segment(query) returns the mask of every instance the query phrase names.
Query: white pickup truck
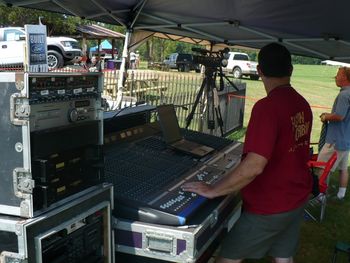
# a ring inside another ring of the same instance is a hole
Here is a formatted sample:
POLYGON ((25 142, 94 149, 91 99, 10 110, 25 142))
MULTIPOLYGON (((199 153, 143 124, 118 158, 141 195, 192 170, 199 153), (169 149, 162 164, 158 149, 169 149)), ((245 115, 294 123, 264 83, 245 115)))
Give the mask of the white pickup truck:
POLYGON ((234 78, 240 78, 243 76, 248 76, 253 80, 258 80, 259 76, 257 70, 257 62, 250 61, 249 55, 245 53, 235 52, 229 52, 230 56, 229 57, 227 66, 223 69, 227 72, 232 73, 234 78))
MULTIPOLYGON (((4 66, 18 66, 23 65, 24 59, 24 43, 25 33, 24 28, 18 27, 5 27, 0 29, 0 68, 4 66)), ((72 64, 81 61, 82 52, 78 41, 72 38, 64 37, 47 37, 48 61, 48 65, 50 69, 54 69, 62 67, 65 65, 72 64)))

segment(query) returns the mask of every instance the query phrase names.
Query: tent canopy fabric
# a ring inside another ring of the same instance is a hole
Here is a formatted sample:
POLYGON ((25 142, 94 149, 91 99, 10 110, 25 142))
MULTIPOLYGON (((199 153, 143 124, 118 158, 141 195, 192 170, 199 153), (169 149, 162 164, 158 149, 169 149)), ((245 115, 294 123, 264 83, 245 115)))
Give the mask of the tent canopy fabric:
MULTIPOLYGON (((103 40, 105 41, 102 41, 100 46, 101 48, 101 50, 111 50, 112 48, 112 46, 108 40, 103 40)), ((97 46, 92 47, 91 46, 90 51, 98 51, 99 48, 98 44, 97 46)))
POLYGON ((81 25, 77 26, 77 32, 80 33, 84 37, 88 39, 106 39, 104 38, 113 39, 121 39, 125 38, 125 35, 103 27, 98 25, 92 24, 94 25, 81 25))
POLYGON ((338 0, 334 2, 327 0, 237 0, 124 0, 85 0, 83 6, 79 0, 62 0, 58 1, 44 0, 1 0, 0 3, 16 6, 39 9, 73 15, 107 23, 121 25, 133 30, 143 30, 184 37, 192 40, 196 39, 207 41, 211 43, 222 43, 233 46, 237 45, 253 48, 260 48, 270 42, 281 42, 294 54, 315 57, 324 60, 328 59, 346 62, 350 62, 350 31, 346 22, 350 8, 350 0, 338 0))

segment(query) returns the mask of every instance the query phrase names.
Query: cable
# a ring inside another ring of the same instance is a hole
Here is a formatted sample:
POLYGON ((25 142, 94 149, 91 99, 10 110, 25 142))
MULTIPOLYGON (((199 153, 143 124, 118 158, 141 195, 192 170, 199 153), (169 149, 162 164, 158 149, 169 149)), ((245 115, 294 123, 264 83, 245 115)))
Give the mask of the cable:
POLYGON ((122 112, 127 109, 133 108, 146 103, 145 101, 141 101, 137 102, 133 105, 128 106, 130 107, 125 107, 117 111, 111 118, 107 119, 107 121, 109 121, 115 118, 116 117, 122 112))

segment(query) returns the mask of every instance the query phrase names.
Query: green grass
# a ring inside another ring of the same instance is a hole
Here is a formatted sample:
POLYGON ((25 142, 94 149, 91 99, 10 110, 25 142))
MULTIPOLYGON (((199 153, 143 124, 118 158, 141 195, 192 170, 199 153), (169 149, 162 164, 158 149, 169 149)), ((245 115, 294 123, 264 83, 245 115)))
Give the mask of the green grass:
MULTIPOLYGON (((312 142, 317 142, 319 137, 321 127, 321 123, 319 120, 319 116, 321 113, 330 111, 334 100, 339 91, 339 88, 335 86, 334 77, 337 71, 336 67, 316 65, 295 65, 293 75, 291 81, 293 87, 306 98, 312 108, 314 119, 312 133, 312 142)), ((250 116, 252 107, 258 99, 265 97, 266 93, 262 81, 253 81, 249 79, 244 79, 241 81, 246 83, 246 97, 244 122, 244 126, 247 126, 250 116)), ((242 136, 240 140, 244 140, 242 136)))
MULTIPOLYGON (((307 221, 303 222, 301 233, 300 246, 295 259, 295 263, 330 263, 336 242, 341 240, 350 243, 350 188, 344 202, 329 200, 327 204, 325 219, 322 223, 307 221)), ((312 133, 312 142, 318 142, 321 125, 319 119, 319 115, 323 112, 329 112, 335 98, 340 89, 335 86, 334 77, 337 71, 336 67, 313 65, 295 65, 292 80, 292 86, 305 97, 311 105, 314 117, 312 133)), ((247 78, 242 81, 247 83, 247 88, 244 127, 248 122, 252 107, 257 99, 264 97, 266 95, 262 81, 252 81, 247 78)), ((338 186, 338 173, 333 173, 331 183, 331 190, 336 193, 338 186)), ((349 262, 347 256, 343 254, 339 254, 337 263, 342 263, 349 262)), ((261 260, 247 260, 248 263, 259 262, 266 263, 270 263, 271 259, 267 257, 261 260)), ((232 137, 237 138, 244 139, 244 130, 235 133, 232 137)))

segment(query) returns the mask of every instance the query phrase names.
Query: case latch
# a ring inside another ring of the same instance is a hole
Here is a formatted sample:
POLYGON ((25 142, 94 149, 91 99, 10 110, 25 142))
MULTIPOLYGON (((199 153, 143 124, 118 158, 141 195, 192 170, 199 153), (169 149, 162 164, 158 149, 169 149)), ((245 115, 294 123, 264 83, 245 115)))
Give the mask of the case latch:
POLYGON ((28 261, 22 256, 16 253, 6 251, 2 251, 0 255, 0 263, 27 263, 28 261))
POLYGON ((20 198, 24 198, 26 199, 28 194, 32 194, 34 186, 35 186, 35 182, 36 181, 32 180, 32 176, 31 173, 27 170, 23 168, 15 168, 13 172, 13 177, 14 191, 16 196, 20 198))
POLYGON ((154 232, 150 231, 147 231, 145 237, 146 238, 145 243, 145 249, 154 253, 159 253, 174 254, 176 250, 174 239, 174 237, 161 233, 154 232))
POLYGON ((28 102, 28 99, 19 93, 15 93, 11 95, 10 100, 10 119, 12 124, 17 125, 21 125, 23 126, 27 124, 29 118, 30 112, 30 106, 28 102))
POLYGON ((210 225, 212 229, 216 224, 217 224, 219 216, 219 214, 218 210, 214 210, 212 213, 212 215, 210 219, 210 225))

